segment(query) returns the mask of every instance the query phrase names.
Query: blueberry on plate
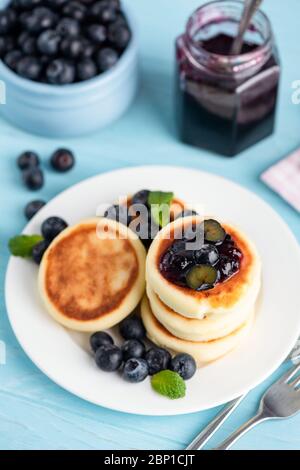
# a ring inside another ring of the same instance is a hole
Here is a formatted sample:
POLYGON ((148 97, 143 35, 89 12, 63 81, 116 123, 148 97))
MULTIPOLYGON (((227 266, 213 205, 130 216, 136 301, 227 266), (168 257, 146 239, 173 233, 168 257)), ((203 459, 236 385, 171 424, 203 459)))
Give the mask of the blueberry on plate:
POLYGON ((118 54, 114 49, 110 48, 107 47, 100 50, 97 55, 97 62, 99 67, 102 72, 106 71, 112 68, 117 63, 119 58, 118 54))
POLYGON ((144 359, 140 358, 132 358, 127 360, 124 366, 123 373, 123 378, 129 382, 133 383, 137 383, 142 381, 148 376, 149 372, 148 364, 147 363, 144 359))
POLYGON ((17 65, 16 70, 19 75, 27 79, 32 80, 38 80, 40 76, 42 68, 40 62, 36 57, 32 56, 24 56, 24 57, 20 59, 17 65))
POLYGON ((90 79, 94 77, 98 74, 98 70, 96 65, 94 61, 90 58, 86 58, 77 63, 77 77, 79 81, 84 81, 90 79))
POLYGON ((132 202, 131 200, 132 205, 136 204, 148 206, 148 198, 150 191, 146 189, 144 189, 139 191, 132 196, 132 202))
POLYGON ((40 200, 32 200, 34 201, 30 201, 25 207, 24 211, 25 217, 29 220, 43 207, 44 207, 46 203, 44 201, 40 200))
POLYGON ((107 345, 111 345, 115 344, 112 338, 108 333, 101 331, 97 332, 95 332, 90 338, 90 343, 91 349, 95 352, 102 346, 107 345))
POLYGON ((127 318, 121 322, 119 327, 120 333, 123 338, 127 340, 129 339, 133 339, 142 340, 145 336, 146 331, 141 319, 141 318, 136 315, 127 318))
POLYGON ((175 372, 176 372, 185 380, 187 380, 191 378, 195 373, 197 368, 196 363, 194 359, 191 355, 185 353, 181 353, 172 358, 170 364, 170 369, 175 372))
POLYGON ((121 350, 117 346, 113 345, 106 344, 97 349, 95 356, 95 360, 98 367, 102 370, 108 372, 116 371, 121 366, 122 362, 122 354, 121 350))
POLYGON ((37 46, 39 50, 41 53, 46 55, 53 56, 57 55, 58 52, 61 39, 60 35, 54 30, 50 30, 43 31, 39 36, 37 40, 37 46))
POLYGON ((145 359, 147 361, 149 369, 149 374, 152 375, 163 370, 169 369, 169 365, 171 360, 171 354, 165 349, 161 348, 153 347, 146 352, 145 359))
POLYGON ((73 83, 75 79, 75 68, 73 64, 63 59, 55 59, 49 64, 46 70, 46 78, 48 82, 52 84, 63 85, 73 83))
POLYGON ((68 227, 68 224, 61 218, 54 216, 50 217, 44 221, 41 227, 41 231, 44 238, 50 242, 59 235, 62 231, 68 227))
POLYGON ((123 205, 114 205, 112 206, 111 206, 105 211, 103 216, 106 218, 119 222, 127 226, 130 224, 131 220, 127 206, 123 205))
POLYGON ((25 151, 18 157, 17 162, 18 167, 22 170, 26 170, 30 168, 39 166, 40 162, 40 160, 38 154, 32 151, 25 151))
POLYGON ((145 352, 145 348, 144 344, 140 341, 135 339, 132 339, 125 341, 121 348, 123 355, 124 362, 125 361, 129 360, 127 359, 136 358, 140 358, 144 356, 145 352))
POLYGON ((32 252, 32 257, 35 263, 39 265, 40 264, 44 254, 49 246, 49 242, 45 240, 42 240, 33 247, 32 252))
POLYGON ((42 188, 44 184, 44 175, 40 168, 36 167, 32 167, 23 171, 23 180, 28 189, 33 190, 38 190, 42 188))
POLYGON ((53 168, 54 169, 59 172, 64 172, 68 171, 74 167, 75 163, 75 159, 74 155, 71 150, 65 149, 57 149, 52 155, 50 161, 50 163, 53 168))

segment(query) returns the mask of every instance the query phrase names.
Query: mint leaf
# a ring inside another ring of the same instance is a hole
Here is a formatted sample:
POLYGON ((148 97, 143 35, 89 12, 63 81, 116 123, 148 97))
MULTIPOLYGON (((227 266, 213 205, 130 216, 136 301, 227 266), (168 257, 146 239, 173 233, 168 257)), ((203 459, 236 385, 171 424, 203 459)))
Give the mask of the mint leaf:
POLYGON ((151 209, 151 214, 155 223, 159 226, 163 227, 169 223, 170 219, 170 205, 174 197, 174 192, 150 191, 148 198, 148 204, 151 209))
POLYGON ((32 255, 32 250, 35 245, 39 242, 43 240, 43 237, 40 235, 20 235, 10 239, 8 244, 10 252, 13 256, 22 257, 24 258, 33 256, 32 255))
POLYGON ((176 372, 169 370, 163 370, 153 375, 151 379, 151 384, 153 389, 158 393, 171 399, 176 399, 184 397, 186 392, 186 386, 184 381, 180 375, 176 372))

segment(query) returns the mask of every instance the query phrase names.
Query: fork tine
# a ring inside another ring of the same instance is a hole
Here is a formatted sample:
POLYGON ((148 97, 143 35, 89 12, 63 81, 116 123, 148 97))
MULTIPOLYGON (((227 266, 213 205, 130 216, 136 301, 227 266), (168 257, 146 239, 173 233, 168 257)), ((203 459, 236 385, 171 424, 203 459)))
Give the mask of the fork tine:
POLYGON ((298 376, 297 375, 296 379, 295 379, 289 384, 292 385, 295 389, 299 384, 300 386, 300 377, 298 376))
POLYGON ((300 363, 299 365, 290 369, 284 374, 280 377, 278 381, 276 382, 277 384, 284 383, 288 382, 294 375, 300 371, 300 363))

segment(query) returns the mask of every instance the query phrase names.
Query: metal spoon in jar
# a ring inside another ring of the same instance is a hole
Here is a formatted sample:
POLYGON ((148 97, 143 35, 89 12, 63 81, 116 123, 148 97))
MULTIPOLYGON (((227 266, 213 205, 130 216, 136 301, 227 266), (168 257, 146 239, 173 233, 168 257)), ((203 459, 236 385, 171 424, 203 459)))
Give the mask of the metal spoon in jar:
POLYGON ((253 16, 256 11, 260 6, 263 0, 246 0, 244 10, 240 22, 239 27, 238 34, 233 42, 231 49, 231 55, 239 55, 241 51, 243 43, 243 39, 246 32, 253 16))

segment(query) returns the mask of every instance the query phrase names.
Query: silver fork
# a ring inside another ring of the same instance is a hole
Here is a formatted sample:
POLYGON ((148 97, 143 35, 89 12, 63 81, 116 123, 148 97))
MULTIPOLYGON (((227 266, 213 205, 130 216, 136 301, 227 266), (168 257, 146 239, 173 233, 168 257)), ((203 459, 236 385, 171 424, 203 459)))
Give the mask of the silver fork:
MULTIPOLYGON (((222 409, 216 416, 195 438, 189 445, 185 450, 201 450, 204 446, 209 440, 217 431, 221 426, 229 417, 242 401, 249 393, 245 393, 245 394, 236 399, 233 400, 222 409)), ((292 361, 296 366, 300 361, 300 337, 296 343, 289 355, 286 359, 286 361, 292 361)))
POLYGON ((300 365, 290 368, 289 371, 282 375, 279 380, 272 384, 262 397, 259 408, 258 413, 234 432, 214 450, 227 450, 242 436, 256 425, 264 421, 272 419, 281 419, 291 417, 300 411, 300 391, 298 387, 300 386, 300 377, 296 375, 300 370, 300 365), (292 380, 295 376, 297 377, 293 380, 292 380))

